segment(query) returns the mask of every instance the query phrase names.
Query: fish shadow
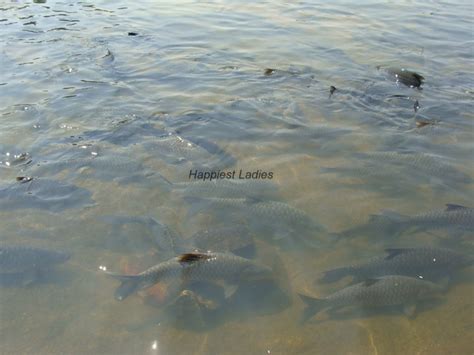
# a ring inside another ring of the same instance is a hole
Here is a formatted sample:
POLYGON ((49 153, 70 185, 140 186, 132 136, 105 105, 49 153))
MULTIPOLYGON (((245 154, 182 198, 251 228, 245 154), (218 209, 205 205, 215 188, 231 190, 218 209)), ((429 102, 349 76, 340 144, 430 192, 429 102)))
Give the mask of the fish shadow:
MULTIPOLYGON (((252 318, 258 315, 266 315, 278 313, 290 306, 291 301, 288 295, 276 285, 275 281, 271 280, 254 282, 247 282, 240 284, 238 288, 233 295, 226 299, 215 309, 201 310, 200 317, 193 317, 190 313, 176 318, 176 314, 168 315, 166 323, 174 328, 179 329, 196 332, 206 332, 214 329, 230 321, 240 321, 252 318)), ((144 323, 138 326, 130 329, 134 330, 140 329, 148 325, 144 323)), ((154 320, 153 324, 161 323, 161 320, 154 320)))

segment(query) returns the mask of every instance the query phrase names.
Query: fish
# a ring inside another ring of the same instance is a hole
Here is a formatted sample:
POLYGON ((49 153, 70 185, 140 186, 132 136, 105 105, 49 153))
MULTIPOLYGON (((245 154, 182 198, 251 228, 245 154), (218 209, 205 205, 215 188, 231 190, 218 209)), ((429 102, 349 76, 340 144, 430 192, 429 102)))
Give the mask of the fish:
POLYGON ((170 183, 173 191, 181 193, 183 196, 200 197, 240 198, 250 197, 273 198, 277 197, 277 186, 267 181, 255 180, 247 180, 243 181, 235 180, 220 180, 204 181, 180 182, 170 183))
POLYGON ((357 155, 361 158, 370 162, 378 162, 400 168, 405 168, 409 172, 416 174, 420 174, 424 176, 430 176, 437 177, 445 181, 465 184, 472 183, 473 179, 467 174, 462 172, 449 162, 442 156, 434 154, 418 152, 406 152, 402 153, 396 152, 371 152, 357 155))
POLYGON ((286 124, 285 127, 276 129, 270 132, 266 129, 256 129, 248 133, 251 135, 256 135, 257 140, 264 141, 273 140, 278 142, 285 141, 290 143, 295 142, 301 143, 322 142, 333 141, 338 138, 353 132, 351 129, 340 127, 325 125, 316 125, 294 124, 286 124))
POLYGON ((67 252, 51 250, 33 247, 16 245, 0 245, 0 279, 3 281, 8 279, 10 281, 14 279, 18 279, 24 284, 28 284, 35 281, 40 277, 42 272, 58 264, 62 264, 70 259, 71 254, 67 252))
POLYGON ((66 209, 73 208, 88 207, 95 204, 91 197, 92 193, 86 189, 60 181, 40 178, 32 178, 25 182, 20 181, 4 186, 0 186, 0 209, 9 210, 18 209, 37 208, 47 210, 53 212, 61 212, 66 209))
POLYGON ((176 231, 167 225, 162 223, 154 218, 149 216, 135 216, 113 215, 104 215, 97 218, 111 225, 109 245, 116 245, 130 249, 132 245, 136 247, 140 242, 144 242, 146 248, 152 246, 158 249, 161 255, 181 253, 185 251, 184 243, 180 234, 176 231), (140 230, 139 236, 130 233, 129 229, 124 228, 128 225, 136 225, 143 226, 149 230, 149 233, 144 233, 140 230))
POLYGON ((196 168, 222 169, 234 165, 236 161, 232 155, 226 152, 214 143, 197 137, 191 138, 179 135, 173 132, 169 132, 167 136, 145 141, 142 145, 146 150, 158 156, 166 162, 173 165, 186 164, 191 164, 196 168))
POLYGON ((446 208, 412 215, 413 216, 403 215, 394 211, 386 210, 379 214, 375 214, 371 215, 367 223, 348 229, 336 234, 340 237, 351 237, 363 234, 367 234, 370 236, 374 236, 382 234, 388 236, 398 236, 408 232, 415 233, 436 230, 447 230, 456 234, 460 233, 462 234, 467 232, 472 233, 474 230, 474 210, 470 207, 453 204, 446 204, 446 208))
POLYGON ((436 297, 445 289, 441 286, 432 282, 410 277, 397 275, 391 275, 382 277, 366 279, 362 282, 349 286, 323 298, 316 298, 306 295, 298 294, 306 306, 300 322, 304 323, 321 311, 326 309, 331 310, 335 310, 351 306, 362 308, 374 308, 386 306, 404 306, 404 312, 410 316, 414 315, 416 308, 416 303, 436 297))
POLYGON ((407 176, 423 178, 424 180, 434 178, 445 184, 469 184, 473 182, 472 176, 460 170, 449 162, 443 157, 438 155, 426 153, 373 152, 368 153, 360 153, 356 155, 357 160, 351 162, 351 166, 329 167, 324 167, 319 170, 323 173, 334 173, 354 176, 364 178, 383 179, 386 181, 402 179, 407 176))
POLYGON ((102 180, 114 180, 118 182, 126 182, 139 180, 140 175, 144 177, 154 175, 150 172, 147 173, 141 163, 125 156, 117 155, 107 155, 103 156, 93 156, 85 158, 80 158, 61 160, 57 161, 43 162, 32 165, 27 172, 36 176, 52 176, 66 170, 72 173, 78 173, 95 177, 102 180))
MULTIPOLYGON (((209 137, 209 135, 218 140, 243 142, 280 142, 299 144, 303 143, 314 146, 323 143, 333 142, 342 136, 352 133, 354 131, 346 127, 323 124, 306 124, 296 120, 289 122, 285 120, 272 121, 269 125, 263 125, 256 127, 248 123, 253 121, 244 120, 239 116, 234 116, 225 121, 221 120, 220 115, 215 116, 207 114, 204 116, 191 114, 186 117, 181 117, 168 123, 175 129, 175 133, 185 138, 194 142, 210 148, 209 141, 207 145, 203 139, 197 140, 194 135, 198 134, 202 136, 209 137), (212 126, 195 124, 195 121, 205 120, 203 119, 213 120, 212 126), (190 120, 193 122, 186 125, 183 124, 190 120), (228 124, 233 121, 233 125, 228 124), (237 126, 235 122, 239 123, 237 126)), ((317 153, 314 149, 305 152, 317 153)), ((253 108, 249 113, 255 112, 253 108)))
POLYGON ((232 225, 230 226, 216 227, 196 232, 189 238, 191 243, 199 250, 205 251, 224 252, 229 252, 247 258, 253 258, 255 255, 255 245, 249 228, 244 225, 232 225))
POLYGON ((423 84, 425 79, 422 75, 415 72, 407 70, 403 68, 383 68, 380 66, 376 69, 383 69, 390 77, 394 78, 397 83, 401 83, 411 88, 420 88, 423 84))
MULTIPOLYGON (((315 240, 314 235, 325 234, 327 231, 325 227, 310 217, 307 213, 288 204, 283 202, 271 200, 264 200, 256 198, 209 198, 205 199, 185 198, 186 202, 200 202, 219 211, 224 208, 229 208, 234 210, 244 218, 251 224, 252 228, 261 229, 265 232, 269 229, 272 231, 274 240, 292 242, 292 238, 297 239, 300 244, 308 246, 317 247, 321 246, 321 242, 315 240)), ((205 206, 196 204, 189 209, 191 215, 198 209, 205 206)))
POLYGON ((393 248, 385 249, 386 255, 373 258, 364 263, 356 265, 346 266, 326 271, 320 281, 324 283, 334 282, 346 276, 351 276, 356 280, 361 280, 389 275, 401 275, 413 277, 417 277, 421 279, 436 280, 441 276, 450 274, 454 271, 474 264, 474 259, 470 256, 447 249, 427 247, 420 247, 416 248, 393 248))
POLYGON ((206 326, 206 319, 205 314, 207 310, 205 301, 196 293, 191 290, 186 289, 181 292, 173 303, 166 308, 167 316, 173 320, 174 325, 180 327, 201 329, 206 326))
POLYGON ((128 146, 134 144, 140 143, 144 137, 158 138, 167 136, 167 131, 150 123, 139 122, 139 120, 135 120, 129 121, 125 120, 117 123, 117 126, 109 129, 100 129, 83 132, 80 136, 80 139, 89 139, 97 141, 106 141, 113 144, 123 146, 128 146))
POLYGON ((223 281, 235 285, 242 281, 272 278, 272 270, 268 267, 247 259, 228 253, 194 253, 185 253, 158 264, 136 275, 126 275, 107 273, 122 282, 115 292, 115 299, 122 300, 139 290, 145 289, 159 282, 165 282, 169 281, 174 283, 174 291, 170 293, 174 296, 181 291, 186 284, 190 282, 203 281, 223 281))

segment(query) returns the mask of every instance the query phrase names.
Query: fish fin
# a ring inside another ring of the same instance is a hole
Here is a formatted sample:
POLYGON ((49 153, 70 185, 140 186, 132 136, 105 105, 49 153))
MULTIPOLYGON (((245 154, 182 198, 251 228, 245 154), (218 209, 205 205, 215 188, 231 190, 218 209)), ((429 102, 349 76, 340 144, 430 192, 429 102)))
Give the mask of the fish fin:
POLYGON ((301 317, 300 322, 302 324, 306 323, 308 320, 318 313, 324 308, 326 304, 325 300, 320 299, 297 293, 306 306, 301 317))
POLYGON ((166 183, 171 186, 173 186, 173 183, 163 176, 162 174, 158 173, 157 172, 157 176, 166 183))
POLYGON ((178 261, 183 265, 190 264, 194 263, 198 261, 205 260, 212 258, 212 256, 208 254, 195 252, 196 253, 188 253, 182 254, 178 257, 178 261))
POLYGON ((405 253, 411 249, 409 248, 388 248, 384 250, 388 255, 385 258, 385 260, 389 260, 393 258, 398 255, 405 253))
POLYGON ((23 273, 21 280, 21 286, 26 287, 27 287, 34 284, 40 277, 41 275, 41 271, 39 270, 33 269, 23 273))
POLYGON ((229 285, 224 287, 224 295, 226 299, 228 299, 234 295, 238 288, 238 285, 229 285))
POLYGON ((380 281, 380 279, 376 278, 368 278, 363 281, 363 283, 365 287, 369 287, 374 284, 380 281))
POLYGON ((416 311, 416 304, 412 303, 409 304, 405 305, 404 305, 403 309, 403 313, 409 318, 414 318, 416 311))
POLYGON ((122 281, 121 285, 115 290, 114 296, 116 300, 121 301, 139 289, 140 284, 138 279, 130 279, 132 280, 128 280, 122 281))
POLYGON ((125 275, 106 272, 107 275, 115 278, 120 280, 121 284, 115 291, 114 295, 115 299, 121 301, 136 291, 140 288, 140 277, 137 275, 125 275))
POLYGON ((465 206, 454 204, 446 204, 446 210, 444 211, 452 211, 457 210, 468 209, 470 208, 465 206))
POLYGON ((324 277, 320 278, 320 282, 325 283, 330 283, 335 282, 346 276, 350 275, 351 268, 347 267, 341 267, 335 269, 326 271, 323 276, 324 277))

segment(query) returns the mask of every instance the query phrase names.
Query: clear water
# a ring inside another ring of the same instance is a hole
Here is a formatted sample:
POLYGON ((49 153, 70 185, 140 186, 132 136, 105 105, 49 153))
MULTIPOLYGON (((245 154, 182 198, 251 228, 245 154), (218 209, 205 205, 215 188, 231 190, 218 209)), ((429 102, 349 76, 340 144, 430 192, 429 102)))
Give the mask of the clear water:
POLYGON ((94 204, 78 199, 76 192, 46 192, 40 203, 27 198, 15 204, 2 195, 0 215, 1 242, 72 251, 73 259, 57 268, 44 282, 25 287, 2 287, 0 295, 0 353, 5 354, 244 354, 472 354, 473 300, 472 269, 463 270, 439 304, 411 318, 392 312, 330 318, 321 314, 304 325, 299 324, 303 305, 296 292, 322 297, 345 286, 345 282, 327 285, 316 282, 322 271, 378 255, 388 246, 445 246, 472 254, 472 231, 455 239, 446 231, 410 233, 395 239, 383 234, 375 241, 364 236, 336 242, 330 234, 365 223, 370 215, 389 208, 408 215, 441 208, 448 202, 473 207, 473 185, 464 178, 473 178, 473 4, 468 1, 331 2, 239 1, 105 1, 85 2, 49 1, 0 1, 1 64, 0 85, 0 186, 14 185, 16 176, 50 179, 89 190, 94 204), (196 327, 191 317, 177 320, 177 308, 167 310, 145 301, 152 296, 134 295, 121 302, 112 298, 118 283, 100 272, 99 265, 120 272, 139 272, 176 252, 162 246, 149 222, 130 223, 117 227, 103 216, 151 217, 186 236, 213 226, 245 223, 249 216, 244 213, 235 218, 235 209, 206 208, 171 191, 159 174, 174 182, 187 180, 191 168, 272 171, 280 200, 305 212, 330 232, 310 236, 325 246, 318 248, 293 247, 294 241, 280 243, 259 230, 255 236, 258 261, 275 268, 282 295, 264 287, 244 295, 196 327), (381 159, 364 170, 361 155, 371 152, 402 152, 432 154, 439 164, 450 164, 460 176, 432 166, 391 164, 381 159), (426 79, 422 90, 397 85, 383 70, 391 66, 420 72, 426 79), (29 152, 32 163, 15 162, 13 156, 29 152), (83 159, 86 163, 58 164, 71 159, 83 159), (435 123, 418 128, 416 121, 435 123), (202 213, 187 213, 197 205, 202 213), (330 97, 330 85, 338 88, 330 97), (326 168, 342 168, 329 174, 326 168))

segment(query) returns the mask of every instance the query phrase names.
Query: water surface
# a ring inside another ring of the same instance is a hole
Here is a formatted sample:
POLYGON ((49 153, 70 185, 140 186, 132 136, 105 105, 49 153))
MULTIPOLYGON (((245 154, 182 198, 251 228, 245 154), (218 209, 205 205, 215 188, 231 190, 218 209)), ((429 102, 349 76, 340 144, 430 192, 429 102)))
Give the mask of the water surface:
POLYGON ((473 5, 467 1, 432 2, 402 1, 393 4, 368 1, 353 2, 275 1, 163 1, 121 2, 104 0, 93 2, 53 1, 1 1, 0 6, 1 59, 0 90, 0 186, 17 185, 15 177, 26 176, 57 181, 59 186, 77 186, 38 193, 11 203, 0 193, 1 242, 70 250, 75 256, 44 282, 34 286, 1 288, 0 353, 163 354, 419 354, 472 354, 472 268, 460 273, 442 302, 411 319, 401 314, 385 313, 335 319, 320 316, 303 326, 298 323, 303 307, 296 292, 322 297, 346 285, 323 285, 316 282, 322 271, 379 254, 387 247, 446 246, 472 254, 472 233, 455 239, 446 232, 408 234, 396 239, 383 234, 377 242, 364 236, 336 242, 330 234, 366 222, 370 215, 388 208, 407 215, 442 208, 447 203, 473 206, 473 116, 473 5), (188 327, 137 294, 120 303, 112 297, 118 283, 99 272, 98 267, 104 264, 109 270, 137 272, 177 253, 156 241, 157 231, 145 221, 115 227, 103 216, 151 217, 186 237, 207 228, 244 222, 230 210, 205 209, 189 217, 190 204, 168 186, 162 177, 173 182, 187 181, 190 169, 272 171, 280 200, 303 211, 329 231, 311 235, 321 248, 296 248, 255 231, 257 259, 275 268, 285 296, 263 291, 244 296, 202 327, 188 327), (445 175, 442 168, 391 164, 383 159, 362 170, 361 154, 391 152, 434 155, 439 164, 449 164, 459 175, 445 175), (421 73, 426 80, 421 90, 400 85, 376 67, 401 67, 421 73), (328 174, 325 168, 350 169, 328 174), (27 151, 31 159, 14 159, 27 151), (416 121, 431 123, 420 128, 416 121), (330 96, 331 85, 338 89, 330 96))

